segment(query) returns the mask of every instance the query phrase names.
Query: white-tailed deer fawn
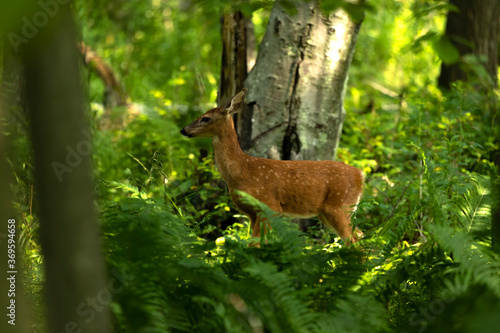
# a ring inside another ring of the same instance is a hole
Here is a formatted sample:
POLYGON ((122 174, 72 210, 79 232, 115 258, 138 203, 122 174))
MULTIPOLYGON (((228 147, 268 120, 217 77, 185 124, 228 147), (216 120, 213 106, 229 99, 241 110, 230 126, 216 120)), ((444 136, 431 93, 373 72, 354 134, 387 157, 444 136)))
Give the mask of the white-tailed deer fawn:
POLYGON ((332 227, 339 236, 353 242, 358 241, 363 234, 359 229, 354 229, 350 222, 351 214, 360 200, 363 189, 364 176, 361 170, 340 162, 330 161, 284 161, 253 157, 246 154, 240 148, 232 117, 243 108, 247 89, 245 89, 232 98, 230 104, 220 108, 211 109, 181 130, 181 134, 188 137, 212 137, 216 164, 218 169, 228 186, 231 197, 238 208, 250 218, 253 236, 260 237, 260 213, 251 206, 242 203, 235 191, 246 192, 267 205, 280 215, 298 218, 308 218, 316 216, 326 225, 332 227))

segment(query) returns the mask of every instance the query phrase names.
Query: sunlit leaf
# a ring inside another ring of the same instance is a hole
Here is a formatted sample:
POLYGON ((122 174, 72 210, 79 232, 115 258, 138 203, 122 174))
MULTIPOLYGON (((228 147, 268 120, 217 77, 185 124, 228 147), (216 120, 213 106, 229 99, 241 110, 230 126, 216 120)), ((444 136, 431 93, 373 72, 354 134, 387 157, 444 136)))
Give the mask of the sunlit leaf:
POLYGON ((457 49, 445 35, 442 35, 433 45, 432 43, 432 48, 445 64, 451 64, 455 63, 459 60, 460 56, 459 52, 457 49))

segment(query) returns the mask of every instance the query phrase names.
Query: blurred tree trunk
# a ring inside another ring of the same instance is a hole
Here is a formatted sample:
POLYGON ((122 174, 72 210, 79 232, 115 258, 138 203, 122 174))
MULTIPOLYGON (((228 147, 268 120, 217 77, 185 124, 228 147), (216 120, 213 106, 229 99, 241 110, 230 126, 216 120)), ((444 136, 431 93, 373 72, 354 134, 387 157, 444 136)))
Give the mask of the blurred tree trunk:
MULTIPOLYGON (((493 84, 497 85, 499 31, 500 25, 499 21, 500 15, 500 1, 496 0, 483 0, 479 1, 461 0, 451 0, 450 3, 457 7, 458 11, 449 11, 447 18, 445 33, 446 35, 459 52, 460 56, 471 54, 485 57, 484 67, 493 80, 493 84)), ((468 81, 468 73, 464 68, 463 64, 457 63, 448 65, 443 63, 441 67, 441 72, 438 81, 438 85, 443 88, 448 89, 454 81, 468 81)))
POLYGON ((12 190, 17 185, 12 165, 16 160, 13 154, 17 153, 14 148, 15 134, 28 130, 26 119, 26 100, 24 74, 24 69, 19 54, 14 51, 7 36, 9 32, 13 30, 20 13, 23 9, 18 3, 10 2, 5 4, 0 12, 0 38, 2 38, 2 73, 0 87, 0 225, 2 229, 0 233, 0 252, 6 254, 0 265, 1 272, 0 277, 0 305, 3 310, 9 308, 11 300, 15 300, 15 321, 10 314, 10 310, 6 310, 4 317, 0 324, 0 332, 24 333, 33 332, 31 325, 33 319, 32 307, 25 294, 23 249, 21 248, 20 237, 22 220, 20 211, 13 206, 17 199, 12 190), (15 220, 15 261, 14 266, 8 265, 7 259, 8 231, 7 226, 9 220, 15 220), (7 278, 15 275, 15 293, 9 296, 11 285, 7 278), (6 273, 14 270, 16 274, 6 273))
MULTIPOLYGON (((34 153, 35 179, 41 228, 40 233, 46 269, 45 299, 47 306, 48 324, 50 332, 106 332, 110 331, 109 304, 111 295, 106 283, 93 196, 92 173, 90 157, 92 145, 85 118, 85 100, 81 84, 75 27, 69 5, 57 5, 57 11, 43 24, 39 24, 37 32, 23 43, 22 48, 31 136, 34 153)), ((31 18, 34 12, 26 11, 23 16, 31 18)), ((40 8, 34 6, 33 10, 40 16, 40 8)), ((35 1, 26 2, 33 5, 35 1)))
MULTIPOLYGON (((0 236, 0 250, 2 254, 0 280, 0 305, 6 312, 0 323, 0 332, 27 333, 32 331, 28 324, 32 321, 30 308, 26 302, 26 298, 24 294, 23 273, 23 259, 19 241, 21 217, 19 213, 14 206, 15 199, 11 188, 15 185, 14 172, 9 164, 8 159, 13 160, 12 137, 13 127, 18 125, 14 114, 20 113, 24 105, 21 91, 23 86, 22 67, 21 61, 12 51, 5 37, 3 45, 2 81, 0 87, 0 198, 0 236), (14 221, 15 231, 14 244, 9 244, 8 229, 9 221, 14 221), (11 267, 7 260, 8 246, 14 245, 15 254, 14 263, 11 267), (9 279, 13 274, 15 278, 15 292, 10 296, 11 284, 9 279), (15 318, 10 314, 11 300, 15 300, 15 318)), ((5 20, 5 18, 0 13, 0 20, 5 20)), ((3 32, 0 36, 4 38, 3 32)))
POLYGON ((248 150, 252 155, 277 159, 293 159, 328 160, 335 159, 345 116, 343 102, 348 73, 357 37, 361 23, 354 23, 343 10, 338 10, 325 17, 317 7, 315 2, 295 2, 296 14, 291 16, 277 0, 274 4, 264 37, 260 45, 257 60, 245 83, 249 90, 246 109, 242 112, 248 116, 244 126, 248 131, 240 133, 240 139, 243 149, 248 150))

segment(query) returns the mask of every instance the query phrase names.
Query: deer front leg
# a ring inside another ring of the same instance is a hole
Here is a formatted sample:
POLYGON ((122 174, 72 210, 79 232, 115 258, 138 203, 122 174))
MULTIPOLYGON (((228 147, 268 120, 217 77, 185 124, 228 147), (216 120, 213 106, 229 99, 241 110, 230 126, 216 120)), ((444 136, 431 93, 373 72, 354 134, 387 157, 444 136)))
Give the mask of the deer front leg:
POLYGON ((264 230, 264 232, 267 236, 268 231, 272 228, 271 227, 268 222, 267 224, 265 217, 263 220, 257 213, 255 220, 251 220, 252 236, 253 237, 254 237, 260 238, 262 227, 264 230))
MULTIPOLYGON (((249 217, 250 221, 250 225, 252 232, 252 237, 259 238, 260 238, 260 219, 257 214, 252 215, 254 216, 248 215, 247 216, 249 217)), ((249 245, 249 247, 260 247, 260 242, 258 241, 252 241, 249 245)))
POLYGON ((252 217, 251 219, 251 225, 252 233, 252 237, 260 238, 261 224, 260 222, 261 220, 257 213, 252 220, 252 217))
MULTIPOLYGON (((236 195, 231 194, 233 201, 241 212, 249 218, 250 222, 250 226, 252 235, 251 236, 256 238, 260 238, 260 231, 261 227, 259 214, 254 210, 253 210, 251 206, 245 205, 241 203, 236 195)), ((260 247, 258 240, 249 244, 250 247, 260 247)))
MULTIPOLYGON (((250 222, 250 226, 253 237, 260 238, 260 218, 258 212, 250 205, 243 203, 240 199, 239 195, 232 192, 230 194, 233 201, 240 211, 249 218, 250 222)), ((254 246, 259 247, 259 242, 253 242, 249 244, 252 248, 254 246)))
MULTIPOLYGON (((267 219, 263 219, 258 215, 260 214, 256 214, 254 219, 250 218, 251 221, 252 237, 259 238, 261 237, 261 230, 264 229, 264 234, 268 235, 267 234, 271 227, 268 223, 264 221, 267 219)), ((252 243, 248 246, 253 247, 260 247, 260 243, 261 242, 257 241, 252 243)), ((266 242, 267 244, 267 239, 266 242)))

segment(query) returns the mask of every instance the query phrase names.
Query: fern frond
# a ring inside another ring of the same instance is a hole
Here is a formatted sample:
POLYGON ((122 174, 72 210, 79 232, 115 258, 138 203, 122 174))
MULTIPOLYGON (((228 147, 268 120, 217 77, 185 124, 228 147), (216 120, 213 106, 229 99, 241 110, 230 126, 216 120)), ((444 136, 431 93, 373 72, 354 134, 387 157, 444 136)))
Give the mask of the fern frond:
POLYGON ((283 272, 278 272, 276 266, 269 263, 258 262, 243 269, 250 274, 250 276, 260 282, 266 289, 271 291, 269 298, 273 303, 276 310, 284 314, 281 320, 285 321, 290 326, 290 330, 294 332, 313 332, 317 331, 316 326, 316 321, 317 317, 308 307, 299 296, 294 287, 294 281, 290 276, 283 272))
POLYGON ((318 332, 330 333, 331 332, 357 332, 361 333, 384 332, 388 332, 389 330, 387 317, 389 317, 382 303, 376 300, 374 296, 370 295, 366 295, 348 294, 345 298, 337 299, 335 309, 331 309, 327 315, 322 315, 318 320, 317 324, 318 328, 318 332))
POLYGON ((106 181, 105 183, 109 186, 111 186, 117 189, 123 190, 125 194, 126 194, 133 198, 140 198, 145 200, 148 199, 147 195, 139 190, 139 188, 130 184, 120 182, 112 181, 106 181))
POLYGON ((466 230, 469 231, 490 229, 491 223, 491 207, 490 184, 490 178, 486 176, 475 173, 471 173, 466 180, 466 182, 463 186, 464 190, 456 197, 452 204, 453 209, 452 214, 454 212, 459 224, 466 230))
POLYGON ((452 257, 454 261, 460 264, 454 268, 450 268, 449 272, 453 277, 446 282, 449 290, 456 295, 465 292, 467 288, 474 284, 483 284, 488 286, 490 290, 500 297, 500 262, 499 258, 491 253, 482 250, 478 242, 473 239, 471 235, 462 230, 456 230, 448 226, 442 225, 443 226, 434 225, 429 227, 432 233, 440 246, 452 257))
POLYGON ((288 219, 279 215, 265 204, 256 199, 247 193, 238 191, 238 195, 240 195, 243 202, 256 208, 256 210, 260 212, 260 218, 271 226, 271 230, 267 233, 261 233, 262 240, 261 241, 261 245, 279 243, 279 246, 290 255, 297 255, 302 252, 303 249, 306 245, 303 233, 299 231, 297 225, 286 220, 288 219))

